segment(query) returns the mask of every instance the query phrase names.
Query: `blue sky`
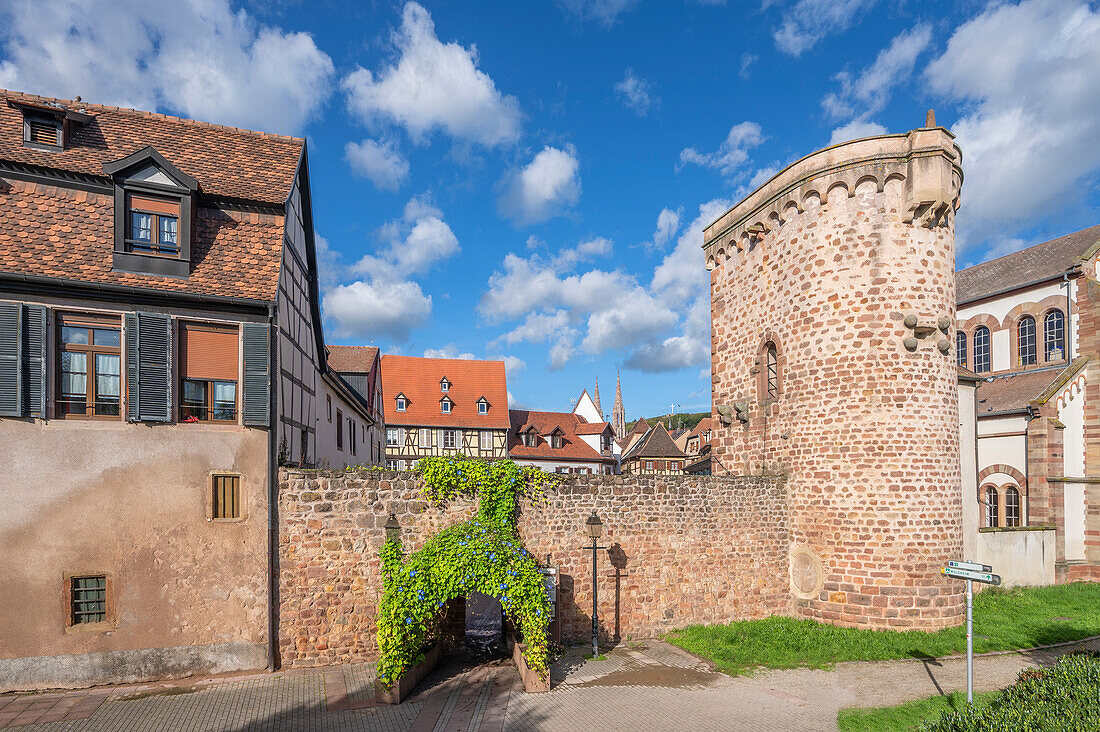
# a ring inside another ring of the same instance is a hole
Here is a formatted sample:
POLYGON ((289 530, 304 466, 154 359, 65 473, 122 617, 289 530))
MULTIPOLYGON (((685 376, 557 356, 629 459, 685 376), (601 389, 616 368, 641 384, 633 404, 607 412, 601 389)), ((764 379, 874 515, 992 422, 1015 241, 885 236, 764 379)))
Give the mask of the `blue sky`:
POLYGON ((0 7, 0 87, 159 111, 308 137, 317 230, 323 240, 323 284, 326 337, 335 343, 374 343, 389 352, 507 358, 513 402, 534 408, 562 409, 599 375, 604 409, 610 412, 616 371, 621 369, 628 418, 667 411, 673 402, 690 411, 709 409, 709 300, 699 229, 775 171, 830 142, 920 126, 929 107, 960 137, 966 177, 958 223, 960 267, 1097 223, 1100 122, 1100 10, 1081 0, 1031 0, 1019 3, 816 0, 745 2, 713 0, 560 0, 556 2, 290 2, 243 5, 227 0, 196 2, 16 2, 0 7))

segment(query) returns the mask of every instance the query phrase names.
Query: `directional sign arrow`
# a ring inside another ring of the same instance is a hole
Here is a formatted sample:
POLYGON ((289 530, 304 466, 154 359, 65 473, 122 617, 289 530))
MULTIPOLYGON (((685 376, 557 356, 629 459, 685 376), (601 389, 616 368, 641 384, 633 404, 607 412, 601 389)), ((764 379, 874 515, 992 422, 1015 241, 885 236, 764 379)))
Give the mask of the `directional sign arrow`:
POLYGON ((947 576, 959 579, 966 579, 992 585, 1000 585, 1002 579, 999 575, 986 572, 980 572, 946 567, 941 570, 947 576))
POLYGON ((956 569, 979 572, 992 572, 992 566, 979 563, 966 561, 949 561, 947 564, 948 568, 956 569))

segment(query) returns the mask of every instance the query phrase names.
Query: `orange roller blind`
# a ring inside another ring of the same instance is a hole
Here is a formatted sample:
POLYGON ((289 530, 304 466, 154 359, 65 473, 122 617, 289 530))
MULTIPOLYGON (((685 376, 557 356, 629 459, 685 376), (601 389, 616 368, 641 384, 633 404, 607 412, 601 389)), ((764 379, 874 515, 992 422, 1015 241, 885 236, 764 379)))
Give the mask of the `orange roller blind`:
POLYGON ((130 196, 130 206, 132 210, 169 215, 179 217, 180 213, 180 206, 178 201, 172 201, 168 200, 135 196, 130 196))
POLYGON ((180 339, 179 348, 182 377, 191 379, 237 381, 239 372, 238 330, 185 323, 180 325, 180 339))

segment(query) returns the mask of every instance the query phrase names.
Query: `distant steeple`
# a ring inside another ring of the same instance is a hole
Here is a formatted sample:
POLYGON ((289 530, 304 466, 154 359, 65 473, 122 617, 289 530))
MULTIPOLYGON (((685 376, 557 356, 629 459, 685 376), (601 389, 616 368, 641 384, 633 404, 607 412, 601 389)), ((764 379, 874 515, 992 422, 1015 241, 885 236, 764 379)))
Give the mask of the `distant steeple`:
POLYGON ((593 401, 597 410, 601 416, 602 420, 604 414, 602 410, 602 406, 600 400, 599 388, 598 383, 598 375, 595 380, 595 385, 593 401))
POLYGON ((626 421, 621 390, 621 381, 618 371, 617 376, 616 392, 613 411, 612 422, 612 426, 613 432, 616 438, 621 440, 626 434, 626 421))

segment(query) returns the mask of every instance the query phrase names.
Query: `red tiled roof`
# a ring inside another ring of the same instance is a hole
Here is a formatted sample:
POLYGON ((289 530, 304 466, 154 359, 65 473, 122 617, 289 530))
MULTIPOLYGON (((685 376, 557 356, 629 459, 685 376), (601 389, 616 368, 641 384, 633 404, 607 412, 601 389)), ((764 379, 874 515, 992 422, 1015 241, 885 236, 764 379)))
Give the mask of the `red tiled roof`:
POLYGON ((681 458, 686 457, 685 453, 678 448, 663 425, 658 422, 656 426, 651 429, 622 456, 623 460, 645 457, 670 458, 681 458))
POLYGON ((595 435, 603 433, 606 430, 611 430, 611 425, 607 422, 602 422, 594 423, 580 422, 576 428, 576 434, 581 435, 595 435))
POLYGON ((978 386, 976 393, 978 417, 991 414, 1026 410, 1031 401, 1037 398, 1063 373, 1064 369, 1044 369, 1037 371, 1027 371, 1011 375, 998 376, 987 382, 983 380, 978 386))
POLYGON ((0 272, 5 272, 202 294, 273 301, 277 291, 283 233, 283 217, 196 207, 192 237, 192 269, 188 278, 169 277, 113 270, 114 230, 113 196, 18 181, 0 182, 0 272))
POLYGON ((178 168, 198 181, 201 192, 211 195, 282 205, 288 197, 304 144, 304 139, 246 130, 142 111, 32 95, 0 89, 0 159, 100 177, 104 177, 103 164, 118 160, 150 145, 178 168), (23 146, 23 112, 9 105, 7 101, 36 105, 62 106, 92 116, 92 122, 75 125, 67 149, 60 151, 37 150, 23 146))
POLYGON ((586 422, 576 415, 571 413, 521 410, 509 410, 512 429, 509 434, 508 451, 510 457, 533 458, 551 460, 600 461, 613 462, 614 458, 603 456, 584 441, 580 436, 579 428, 597 426, 586 422), (555 449, 546 440, 540 439, 538 445, 534 447, 524 446, 519 436, 519 432, 526 432, 532 426, 539 435, 550 435, 556 428, 562 431, 562 447, 555 449))
POLYGON ((329 367, 338 372, 345 373, 370 373, 375 360, 378 356, 379 348, 372 346, 354 346, 328 345, 327 362, 329 367))
POLYGON ((961 270, 956 273, 957 302, 967 303, 995 293, 1023 286, 1041 280, 1058 278, 1074 265, 1080 263, 1087 252, 1100 241, 1100 224, 1092 227, 1042 243, 1014 253, 961 270))
POLYGON ((714 426, 714 420, 710 417, 706 417, 701 419, 694 429, 689 433, 688 438, 702 435, 704 431, 711 430, 713 434, 714 426))
POLYGON ((492 429, 510 429, 505 369, 503 361, 492 361, 424 358, 386 354, 381 357, 386 425, 470 427, 492 429), (451 414, 441 414, 440 401, 446 395, 454 404, 451 414), (409 401, 407 412, 396 412, 396 398, 403 394, 409 401), (477 403, 483 396, 489 404, 488 414, 480 415, 477 411, 477 403), (440 383, 445 376, 450 383, 448 392, 441 391, 440 383))

